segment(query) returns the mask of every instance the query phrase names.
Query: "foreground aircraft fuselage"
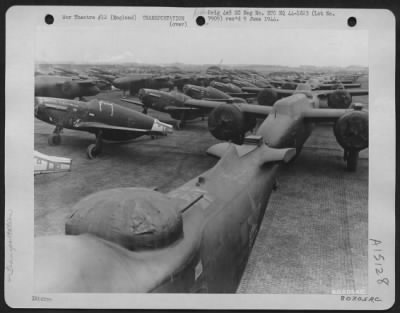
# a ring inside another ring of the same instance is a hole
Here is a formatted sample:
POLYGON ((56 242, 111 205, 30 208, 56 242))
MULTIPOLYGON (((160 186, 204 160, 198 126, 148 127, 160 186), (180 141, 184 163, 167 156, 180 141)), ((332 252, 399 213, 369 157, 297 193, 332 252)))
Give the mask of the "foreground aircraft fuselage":
POLYGON ((101 91, 96 86, 94 81, 85 79, 77 79, 70 77, 57 76, 47 75, 39 75, 35 77, 35 96, 40 97, 48 97, 69 99, 80 98, 87 96, 92 96, 97 94, 101 91))
POLYGON ((87 151, 89 158, 93 158, 101 152, 103 139, 113 141, 123 141, 130 140, 145 135, 165 134, 172 131, 172 126, 162 123, 155 119, 136 111, 111 102, 94 99, 88 102, 44 97, 35 97, 35 117, 45 122, 56 126, 54 131, 49 138, 49 144, 54 145, 58 145, 61 141, 60 132, 64 128, 89 132, 96 134, 96 144, 89 146, 87 151))
POLYGON ((67 236, 52 236, 35 238, 35 292, 91 292, 114 293, 150 292, 161 293, 169 292, 180 293, 232 293, 236 291, 260 226, 281 162, 287 162, 295 153, 290 149, 279 150, 270 148, 264 144, 243 146, 227 145, 223 143, 212 148, 210 153, 223 157, 213 168, 166 195, 152 190, 137 188, 121 188, 103 191, 87 197, 74 206, 75 212, 66 224, 67 236))

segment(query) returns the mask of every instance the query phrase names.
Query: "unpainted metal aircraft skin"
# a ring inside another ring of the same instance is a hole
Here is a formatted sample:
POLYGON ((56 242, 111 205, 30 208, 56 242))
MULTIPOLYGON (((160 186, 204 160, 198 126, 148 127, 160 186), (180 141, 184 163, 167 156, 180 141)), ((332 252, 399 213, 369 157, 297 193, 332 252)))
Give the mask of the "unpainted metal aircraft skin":
MULTIPOLYGON (((280 167, 294 157, 310 134, 315 121, 335 121, 341 125, 344 117, 352 117, 344 122, 345 129, 354 126, 368 136, 368 130, 363 129, 358 122, 366 120, 363 112, 351 109, 319 109, 302 93, 278 101, 273 107, 252 106, 245 108, 243 104, 235 104, 235 110, 244 110, 248 112, 268 115, 260 127, 256 136, 248 137, 244 144, 240 146, 230 143, 217 144, 208 150, 209 154, 222 157, 213 168, 166 195, 156 191, 138 188, 120 188, 104 191, 88 196, 76 204, 75 211, 66 225, 67 236, 57 236, 39 237, 35 239, 35 292, 157 292, 187 293, 192 292, 215 293, 232 293, 236 291, 256 237, 280 167), (354 125, 346 125, 353 120, 354 125)), ((361 148, 365 143, 365 138, 356 136, 349 141, 361 148)), ((232 111, 232 105, 219 104, 227 116, 232 111)))
POLYGON ((47 75, 39 75, 35 77, 35 96, 40 97, 48 97, 69 99, 80 98, 87 96, 94 96, 100 92, 99 88, 95 86, 95 81, 88 79, 83 79, 70 77, 47 75))
POLYGON ((50 145, 57 145, 61 143, 61 132, 63 128, 84 131, 92 133, 96 135, 96 143, 89 146, 87 152, 89 158, 93 158, 102 152, 102 140, 119 141, 127 141, 145 135, 162 135, 172 131, 172 126, 161 122, 153 118, 136 111, 111 102, 94 99, 88 102, 45 97, 35 97, 35 117, 49 124, 55 125, 54 131, 49 137, 48 141, 50 145))

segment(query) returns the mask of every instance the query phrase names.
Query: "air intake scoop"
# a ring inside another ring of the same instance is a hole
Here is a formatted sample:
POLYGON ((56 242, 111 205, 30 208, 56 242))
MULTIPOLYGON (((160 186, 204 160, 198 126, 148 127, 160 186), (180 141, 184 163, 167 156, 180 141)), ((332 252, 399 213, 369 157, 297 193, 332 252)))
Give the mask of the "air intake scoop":
POLYGON ((174 242, 183 236, 183 226, 182 217, 179 211, 177 202, 161 193, 152 190, 140 188, 118 188, 98 192, 87 197, 78 202, 74 207, 74 212, 66 223, 66 234, 70 235, 91 234, 101 238, 118 244, 128 249, 133 251, 145 249, 154 249, 164 247, 174 242))

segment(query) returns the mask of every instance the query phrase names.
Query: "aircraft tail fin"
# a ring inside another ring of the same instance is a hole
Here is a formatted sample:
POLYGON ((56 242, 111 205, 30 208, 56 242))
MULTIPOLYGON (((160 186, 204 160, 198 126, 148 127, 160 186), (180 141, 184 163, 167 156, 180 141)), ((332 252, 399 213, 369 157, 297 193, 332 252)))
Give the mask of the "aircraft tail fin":
POLYGON ((265 163, 279 161, 284 161, 282 162, 287 163, 296 156, 296 149, 294 148, 284 148, 282 149, 272 148, 265 145, 263 148, 263 153, 261 159, 262 163, 265 163))
MULTIPOLYGON (((247 144, 243 145, 234 145, 236 149, 237 154, 239 158, 244 156, 257 149, 257 148, 261 149, 260 159, 260 163, 262 164, 270 162, 282 161, 285 163, 289 162, 296 154, 296 148, 286 148, 282 149, 272 148, 264 144, 262 146, 247 144)), ((221 158, 226 153, 228 149, 231 145, 230 143, 224 142, 212 146, 207 150, 207 154, 217 157, 221 158)))

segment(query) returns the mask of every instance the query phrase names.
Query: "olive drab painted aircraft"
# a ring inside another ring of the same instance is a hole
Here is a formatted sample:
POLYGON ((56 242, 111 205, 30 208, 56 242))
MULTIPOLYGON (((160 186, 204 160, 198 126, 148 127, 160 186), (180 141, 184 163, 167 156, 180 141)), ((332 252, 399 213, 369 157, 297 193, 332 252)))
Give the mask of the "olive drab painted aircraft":
POLYGON ((276 101, 273 106, 264 106, 240 103, 222 103, 194 99, 186 102, 186 105, 211 111, 208 116, 208 128, 212 135, 219 140, 231 141, 238 144, 242 144, 246 134, 254 124, 254 119, 263 116, 267 116, 258 129, 256 134, 265 138, 267 145, 273 148, 282 147, 296 147, 298 154, 317 122, 332 122, 334 133, 337 141, 344 150, 344 159, 347 163, 347 170, 356 171, 359 152, 368 147, 368 113, 361 104, 355 104, 347 109, 341 109, 326 108, 321 100, 316 95, 312 96, 302 93, 298 93, 276 101), (284 146, 281 140, 285 142, 284 146))
POLYGON ((100 91, 96 84, 95 80, 71 77, 48 75, 39 75, 35 77, 35 96, 40 97, 48 97, 69 99, 82 98, 86 96, 93 96, 99 93, 100 91))
POLYGON ((229 104, 195 99, 189 100, 193 105, 212 110, 214 129, 210 129, 214 135, 218 133, 226 139, 233 139, 242 126, 246 114, 267 116, 255 135, 244 137, 240 145, 225 142, 212 146, 207 153, 221 158, 214 167, 167 194, 143 188, 119 188, 97 192, 79 201, 73 208, 74 212, 66 224, 66 236, 48 236, 35 238, 35 276, 41 278, 35 281, 35 292, 62 292, 131 293, 135 292, 176 293, 233 293, 237 289, 262 221, 266 207, 280 168, 295 157, 310 134, 315 121, 335 121, 335 134, 338 141, 351 154, 368 146, 368 114, 357 105, 350 109, 319 109, 317 103, 302 93, 278 100, 272 108, 241 103, 229 104))
POLYGON ((88 102, 46 97, 35 97, 35 117, 50 124, 55 125, 54 132, 49 136, 48 143, 51 145, 59 145, 61 142, 61 132, 63 128, 89 132, 96 135, 96 143, 88 146, 87 151, 87 155, 91 160, 102 152, 103 140, 118 141, 127 141, 145 135, 163 135, 172 132, 172 126, 161 122, 155 119, 136 111, 111 102, 94 99, 88 102))
MULTIPOLYGON (((369 91, 366 89, 343 89, 341 85, 337 85, 338 89, 324 90, 313 90, 311 85, 307 83, 300 83, 296 85, 296 89, 264 88, 254 88, 246 87, 242 88, 243 91, 248 93, 248 97, 254 96, 254 94, 257 94, 257 100, 260 105, 267 106, 271 106, 279 99, 298 93, 303 93, 311 97, 315 96, 321 99, 326 99, 326 105, 331 108, 348 108, 352 101, 352 96, 357 96, 368 95, 369 91)), ((239 97, 246 97, 246 94, 235 94, 239 97)))
POLYGON ((155 76, 152 74, 135 74, 137 75, 132 75, 124 77, 117 78, 112 82, 113 86, 123 91, 123 96, 125 96, 125 92, 128 91, 130 95, 136 95, 140 89, 145 88, 157 89, 161 89, 166 88, 171 90, 174 86, 169 76, 155 76))
MULTIPOLYGON (((192 120, 198 118, 204 118, 209 112, 209 110, 198 109, 187 105, 193 98, 183 93, 176 91, 167 92, 159 90, 147 89, 140 89, 138 95, 139 101, 132 99, 122 98, 119 100, 133 104, 138 105, 143 107, 143 113, 147 114, 149 108, 161 112, 168 113, 173 119, 177 120, 176 128, 180 129, 184 127, 187 120, 192 120)), ((188 94, 195 95, 199 100, 203 95, 203 99, 224 102, 247 102, 243 99, 239 98, 234 98, 218 90, 211 87, 204 87, 192 85, 185 85, 184 89, 188 94)))
MULTIPOLYGON (((183 93, 195 99, 212 100, 218 101, 219 100, 223 101, 233 99, 232 95, 226 93, 212 86, 209 86, 205 87, 187 84, 183 88, 183 93)), ((245 100, 241 98, 237 98, 236 101, 241 102, 246 102, 245 100)))

